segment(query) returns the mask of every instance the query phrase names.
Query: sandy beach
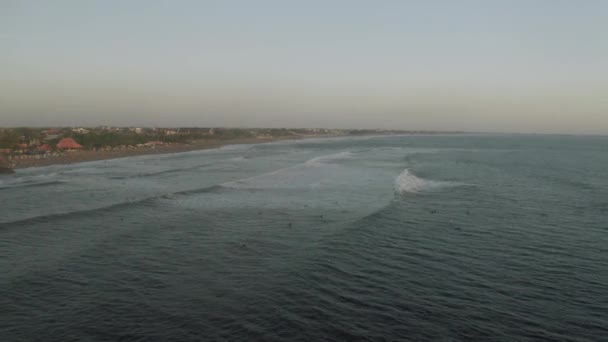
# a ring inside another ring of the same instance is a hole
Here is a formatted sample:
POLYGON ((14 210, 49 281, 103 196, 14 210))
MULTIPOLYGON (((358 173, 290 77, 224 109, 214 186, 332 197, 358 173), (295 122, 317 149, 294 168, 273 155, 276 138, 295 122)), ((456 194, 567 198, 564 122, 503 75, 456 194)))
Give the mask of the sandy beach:
POLYGON ((196 141, 190 144, 173 144, 159 145, 152 147, 134 147, 121 149, 107 150, 86 150, 68 151, 53 155, 28 155, 12 158, 9 162, 10 167, 14 169, 19 169, 52 165, 111 159, 144 155, 175 153, 216 148, 228 145, 265 143, 282 140, 293 140, 320 137, 325 136, 302 136, 292 137, 246 138, 240 139, 202 140, 196 141))

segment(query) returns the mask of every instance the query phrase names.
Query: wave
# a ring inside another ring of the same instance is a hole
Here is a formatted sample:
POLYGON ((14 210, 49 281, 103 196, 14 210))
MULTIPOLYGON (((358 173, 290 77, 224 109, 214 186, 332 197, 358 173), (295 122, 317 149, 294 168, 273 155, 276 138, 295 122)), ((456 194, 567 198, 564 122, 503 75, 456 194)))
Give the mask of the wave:
POLYGON ((254 185, 250 184, 247 184, 253 181, 263 179, 263 178, 279 174, 284 171, 292 169, 299 165, 295 165, 265 173, 253 176, 234 180, 222 183, 219 186, 226 188, 239 189, 245 189, 258 188, 254 185))
POLYGON ((416 193, 438 189, 446 187, 469 186, 475 186, 474 184, 462 183, 458 182, 446 181, 439 181, 429 180, 418 177, 412 172, 408 169, 406 169, 395 179, 395 192, 400 194, 411 193, 416 193))
POLYGON ((188 167, 173 169, 166 170, 155 172, 145 173, 141 173, 132 175, 124 176, 111 176, 107 179, 124 179, 139 178, 143 178, 159 176, 170 174, 177 173, 194 170, 195 169, 202 168, 208 164, 204 164, 202 165, 197 165, 192 167, 188 167))
POLYGON ((277 176, 285 172, 306 168, 315 168, 323 166, 339 160, 352 159, 353 153, 351 152, 338 152, 340 153, 335 153, 312 158, 304 162, 293 165, 283 168, 250 177, 235 180, 219 184, 225 188, 242 189, 255 189, 264 188, 271 184, 274 184, 277 176), (269 177, 273 177, 273 179, 269 179, 269 177))
POLYGON ((226 145, 218 147, 217 150, 227 151, 246 150, 250 149, 256 145, 254 144, 228 144, 230 145, 226 145))
MULTIPOLYGON (((134 200, 130 200, 93 208, 41 215, 5 222, 0 222, 0 228, 4 228, 21 224, 46 222, 51 220, 85 216, 100 213, 105 213, 120 209, 122 210, 137 206, 146 205, 146 206, 155 205, 156 201, 163 200, 170 200, 182 196, 186 196, 207 193, 218 193, 233 190, 265 188, 275 180, 276 175, 293 170, 319 167, 334 161, 352 158, 352 152, 340 152, 313 158, 301 163, 251 177, 244 178, 200 188, 153 195, 149 197, 134 200)), ((199 168, 218 163, 214 162, 183 168, 165 170, 153 173, 141 174, 129 176, 123 176, 124 178, 137 177, 149 177, 155 175, 177 172, 184 170, 199 168)), ((231 161, 243 161, 249 159, 244 157, 231 158, 231 161)), ((118 178, 121 176, 115 176, 111 178, 118 178)))
POLYGON ((355 155, 351 152, 345 151, 343 152, 342 152, 326 155, 313 158, 305 162, 304 165, 311 166, 318 166, 336 161, 343 160, 351 159, 355 155))
POLYGON ((162 198, 171 198, 175 196, 184 196, 198 194, 219 192, 226 189, 223 185, 219 184, 221 185, 214 185, 197 189, 186 190, 172 193, 167 195, 163 195, 162 198))
POLYGON ((49 222, 56 219, 68 218, 86 216, 96 213, 112 212, 116 210, 145 204, 157 199, 155 196, 150 198, 145 198, 137 200, 128 201, 116 203, 100 207, 66 212, 41 215, 26 218, 13 221, 4 222, 0 222, 0 229, 7 228, 11 226, 44 222, 49 222))
POLYGON ((455 183, 436 181, 428 180, 418 177, 412 172, 408 169, 406 169, 395 179, 395 191, 400 194, 409 193, 417 193, 423 191, 429 190, 435 188, 444 186, 455 185, 455 183))
POLYGON ((162 176, 170 174, 179 173, 201 169, 217 165, 221 163, 230 162, 240 162, 249 160, 251 158, 242 156, 228 159, 211 162, 204 163, 191 166, 178 168, 170 169, 154 172, 133 174, 132 175, 116 176, 111 176, 107 178, 112 179, 122 179, 141 178, 145 178, 158 176, 162 176))
POLYGON ((0 230, 11 226, 44 222, 49 222, 53 220, 77 217, 88 216, 101 213, 109 213, 121 210, 143 206, 151 206, 155 205, 157 201, 164 199, 172 199, 178 196, 184 196, 204 193, 217 192, 224 188, 220 185, 212 185, 212 186, 195 189, 162 194, 138 199, 115 203, 99 207, 72 211, 40 215, 6 222, 0 222, 0 230))
POLYGON ((18 188, 40 187, 42 187, 66 183, 63 181, 56 180, 54 181, 43 182, 37 183, 20 183, 23 185, 14 185, 10 186, 0 187, 0 190, 18 188))
POLYGON ((396 192, 403 194, 404 193, 415 193, 423 190, 429 187, 429 181, 423 179, 418 177, 411 172, 407 168, 395 179, 395 188, 396 192))
POLYGON ((240 157, 236 157, 225 160, 228 161, 236 161, 240 162, 242 161, 246 161, 252 158, 248 156, 238 156, 240 157))
POLYGON ((57 180, 58 173, 48 173, 50 174, 32 175, 27 175, 19 177, 13 175, 0 180, 1 189, 6 188, 15 188, 31 186, 36 186, 39 184, 44 184, 56 182, 57 180))

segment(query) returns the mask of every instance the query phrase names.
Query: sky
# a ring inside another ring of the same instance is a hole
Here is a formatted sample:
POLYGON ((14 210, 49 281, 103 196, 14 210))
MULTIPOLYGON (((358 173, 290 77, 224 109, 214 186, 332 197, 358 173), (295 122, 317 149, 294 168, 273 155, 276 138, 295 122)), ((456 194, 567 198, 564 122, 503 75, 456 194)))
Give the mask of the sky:
POLYGON ((0 126, 202 126, 376 128, 494 132, 608 134, 608 0, 569 1, 470 1, 309 0, 203 1, 63 1, 0 0, 0 126))

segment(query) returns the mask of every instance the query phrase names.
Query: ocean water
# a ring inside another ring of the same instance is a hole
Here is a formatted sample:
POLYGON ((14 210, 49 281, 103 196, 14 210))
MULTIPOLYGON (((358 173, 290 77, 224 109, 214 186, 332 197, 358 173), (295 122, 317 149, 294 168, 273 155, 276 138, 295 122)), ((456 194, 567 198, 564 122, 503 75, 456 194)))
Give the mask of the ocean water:
POLYGON ((608 137, 476 135, 421 135, 319 139, 236 146, 179 154, 144 156, 77 164, 26 169, 0 179, 0 340, 5 341, 537 341, 608 341, 608 137))

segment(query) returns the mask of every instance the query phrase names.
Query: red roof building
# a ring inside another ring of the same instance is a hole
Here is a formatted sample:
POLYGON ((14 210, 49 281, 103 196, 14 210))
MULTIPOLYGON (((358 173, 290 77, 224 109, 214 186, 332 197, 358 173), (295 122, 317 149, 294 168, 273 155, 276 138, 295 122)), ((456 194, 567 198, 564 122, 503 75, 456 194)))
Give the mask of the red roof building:
POLYGON ((70 138, 62 138, 64 139, 60 140, 56 146, 60 149, 78 149, 83 148, 83 146, 77 143, 74 139, 70 138))
POLYGON ((37 150, 42 151, 50 151, 52 150, 51 146, 47 144, 44 144, 40 146, 37 149, 37 150))

